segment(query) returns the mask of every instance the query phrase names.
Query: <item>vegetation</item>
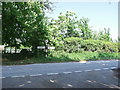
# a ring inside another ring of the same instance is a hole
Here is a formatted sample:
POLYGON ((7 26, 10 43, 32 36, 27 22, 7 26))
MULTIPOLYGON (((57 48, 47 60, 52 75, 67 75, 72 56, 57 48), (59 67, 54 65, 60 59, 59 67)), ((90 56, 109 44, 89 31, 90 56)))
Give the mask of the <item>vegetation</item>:
POLYGON ((2 39, 2 44, 5 45, 10 48, 15 48, 15 54, 7 54, 4 51, 3 56, 3 64, 17 63, 24 62, 20 64, 47 62, 56 62, 71 61, 90 60, 111 59, 115 59, 119 58, 117 53, 120 52, 118 41, 117 42, 113 42, 111 37, 110 36, 110 29, 108 28, 109 29, 104 28, 103 31, 101 31, 97 33, 90 28, 89 23, 89 19, 87 18, 78 18, 75 12, 67 11, 65 12, 67 13, 60 13, 57 19, 51 18, 46 16, 46 10, 54 11, 51 5, 53 5, 53 3, 52 3, 47 0, 43 0, 39 2, 33 2, 35 1, 29 2, 3 2, 2 5, 2 35, 3 41, 2 39), (44 47, 50 46, 54 46, 56 50, 48 50, 48 57, 44 57, 45 51, 46 50, 42 50, 38 53, 37 46, 46 46, 44 47), (21 47, 24 48, 20 53, 16 53, 17 49, 21 49, 21 47), (26 49, 31 49, 31 51, 26 51, 24 47, 28 47, 26 49))
POLYGON ((58 50, 62 50, 66 52, 72 53, 73 52, 82 52, 86 51, 99 52, 118 52, 118 42, 113 42, 107 41, 97 40, 89 39, 85 40, 81 38, 75 37, 69 37, 71 38, 67 38, 64 40, 64 44, 61 46, 60 44, 57 48, 58 50))
POLYGON ((38 45, 44 45, 44 41, 46 40, 48 35, 48 31, 46 25, 47 27, 47 17, 45 17, 45 10, 47 9, 51 9, 50 4, 52 4, 47 1, 43 1, 39 2, 3 2, 2 5, 3 9, 2 14, 3 16, 2 21, 3 31, 2 29, 3 41, 2 39, 3 44, 8 46, 10 47, 14 47, 19 48, 21 45, 30 47, 31 45, 33 49, 35 52, 38 45))
POLYGON ((1 64, 6 65, 14 65, 23 64, 27 64, 42 63, 48 63, 63 62, 77 62, 85 60, 86 61, 101 60, 105 60, 120 59, 120 55, 117 54, 119 53, 109 53, 105 52, 107 53, 103 52, 91 52, 75 53, 69 53, 58 51, 57 52, 55 51, 51 53, 48 57, 44 57, 40 55, 39 57, 30 57, 25 59, 19 60, 18 57, 16 59, 14 55, 12 58, 8 59, 10 60, 4 58, 3 61, 3 63, 1 64))

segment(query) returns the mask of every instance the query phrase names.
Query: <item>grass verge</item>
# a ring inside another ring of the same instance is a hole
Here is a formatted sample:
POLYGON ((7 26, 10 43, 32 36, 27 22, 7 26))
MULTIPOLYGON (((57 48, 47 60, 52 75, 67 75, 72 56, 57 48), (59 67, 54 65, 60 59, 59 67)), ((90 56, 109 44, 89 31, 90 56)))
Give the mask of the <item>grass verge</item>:
POLYGON ((11 60, 4 58, 2 60, 2 64, 5 65, 20 65, 27 64, 42 63, 48 63, 63 62, 76 62, 84 60, 87 61, 102 60, 109 60, 116 59, 120 59, 120 55, 119 55, 120 53, 115 53, 99 52, 91 52, 75 53, 68 53, 57 51, 58 52, 53 52, 47 57, 45 57, 41 55, 37 57, 32 57, 19 60, 17 60, 19 59, 13 56, 14 60, 11 59, 11 60))

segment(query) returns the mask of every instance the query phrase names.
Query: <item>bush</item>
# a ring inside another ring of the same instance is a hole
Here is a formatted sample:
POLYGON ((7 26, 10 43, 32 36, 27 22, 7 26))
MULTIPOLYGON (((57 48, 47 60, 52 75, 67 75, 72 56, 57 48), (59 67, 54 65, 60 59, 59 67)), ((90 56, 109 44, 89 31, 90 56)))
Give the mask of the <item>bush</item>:
POLYGON ((81 45, 83 41, 83 39, 75 37, 70 37, 72 38, 67 38, 64 40, 64 44, 63 48, 65 52, 73 53, 74 52, 78 52, 83 51, 79 48, 81 48, 81 45))
POLYGON ((103 47, 102 45, 103 49, 102 47, 103 51, 108 52, 118 52, 118 43, 116 42, 107 42, 103 41, 103 47))
POLYGON ((84 40, 83 44, 82 45, 82 49, 83 47, 84 51, 93 51, 91 52, 97 51, 101 51, 102 49, 102 45, 103 45, 102 41, 98 40, 94 40, 88 39, 90 40, 84 40))
MULTIPOLYGON (((62 46, 60 44, 57 48, 58 50, 62 50, 66 52, 71 53, 76 52, 74 53, 78 52, 89 51, 96 52, 94 51, 101 52, 118 52, 118 43, 116 42, 109 42, 111 41, 107 42, 109 41, 94 40, 90 39, 86 40, 81 39, 83 38, 73 37, 69 37, 71 38, 65 38, 64 43, 62 46)), ((119 50, 120 52, 120 49, 119 50)))

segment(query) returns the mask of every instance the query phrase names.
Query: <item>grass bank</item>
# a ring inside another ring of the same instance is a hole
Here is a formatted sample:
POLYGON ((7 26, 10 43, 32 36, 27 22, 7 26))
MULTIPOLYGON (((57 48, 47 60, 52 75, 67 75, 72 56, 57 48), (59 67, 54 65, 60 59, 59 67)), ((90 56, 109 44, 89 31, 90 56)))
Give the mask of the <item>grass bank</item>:
POLYGON ((2 60, 2 64, 5 65, 20 65, 27 64, 42 63, 47 63, 62 62, 74 62, 72 61, 77 62, 83 60, 89 61, 100 60, 109 60, 116 59, 120 59, 120 53, 116 53, 100 52, 90 52, 74 53, 68 53, 57 51, 59 52, 53 52, 47 57, 45 57, 41 55, 37 57, 32 57, 19 60, 20 59, 16 58, 13 56, 13 58, 15 58, 14 60, 10 59, 10 60, 6 58, 3 58, 2 60))

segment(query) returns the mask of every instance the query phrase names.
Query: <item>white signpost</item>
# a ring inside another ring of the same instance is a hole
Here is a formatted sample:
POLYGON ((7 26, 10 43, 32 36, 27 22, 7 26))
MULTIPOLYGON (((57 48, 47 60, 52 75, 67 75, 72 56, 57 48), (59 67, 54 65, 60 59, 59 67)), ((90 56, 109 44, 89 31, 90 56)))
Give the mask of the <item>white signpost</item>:
MULTIPOLYGON (((38 46, 37 49, 45 49, 45 46, 38 46)), ((51 49, 55 49, 55 47, 49 47, 49 46, 46 48, 51 49)))
POLYGON ((49 49, 55 49, 55 47, 45 46, 47 47, 43 46, 38 46, 37 49, 44 49, 45 51, 45 57, 47 57, 48 56, 47 51, 49 49))

